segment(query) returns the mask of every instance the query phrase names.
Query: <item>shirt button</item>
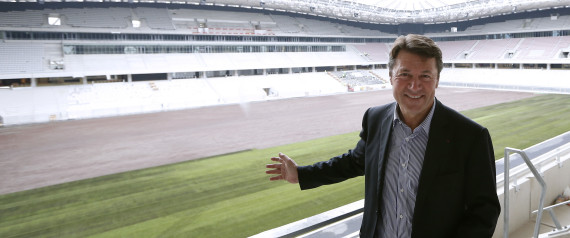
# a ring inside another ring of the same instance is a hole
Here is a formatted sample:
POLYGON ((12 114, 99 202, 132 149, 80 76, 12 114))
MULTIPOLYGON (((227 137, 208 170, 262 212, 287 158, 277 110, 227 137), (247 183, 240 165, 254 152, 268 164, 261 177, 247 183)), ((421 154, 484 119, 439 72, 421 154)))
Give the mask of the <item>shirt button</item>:
POLYGON ((401 194, 404 190, 402 189, 400 189, 401 194))
POLYGON ((403 215, 400 215, 400 219, 403 219, 403 215))
POLYGON ((409 138, 404 139, 407 141, 405 142, 409 142, 409 138))
POLYGON ((400 164, 403 166, 401 167, 405 167, 406 164, 404 163, 400 164))

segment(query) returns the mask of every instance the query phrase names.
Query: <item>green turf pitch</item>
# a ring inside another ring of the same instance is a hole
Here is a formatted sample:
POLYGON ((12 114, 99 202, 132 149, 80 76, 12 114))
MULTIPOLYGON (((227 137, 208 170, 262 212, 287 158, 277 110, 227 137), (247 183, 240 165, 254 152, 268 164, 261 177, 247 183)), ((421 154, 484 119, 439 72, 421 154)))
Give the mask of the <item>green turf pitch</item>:
POLYGON ((542 95, 539 96, 513 102, 496 105, 462 112, 465 115, 488 128, 492 138, 496 159, 504 158, 504 147, 511 147, 519 149, 524 149, 570 130, 570 95, 542 95))
MULTIPOLYGON (((307 191, 300 191, 297 185, 290 185, 283 182, 270 182, 264 171, 270 157, 280 152, 286 153, 301 165, 310 164, 345 152, 356 144, 359 132, 351 133, 266 149, 249 151, 101 177, 0 196, 0 237, 244 237, 332 209, 363 198, 363 177, 307 191)), ((570 130, 570 95, 542 95, 537 97, 463 112, 469 117, 489 128, 494 144, 497 158, 501 158, 505 146, 525 148, 570 130)))

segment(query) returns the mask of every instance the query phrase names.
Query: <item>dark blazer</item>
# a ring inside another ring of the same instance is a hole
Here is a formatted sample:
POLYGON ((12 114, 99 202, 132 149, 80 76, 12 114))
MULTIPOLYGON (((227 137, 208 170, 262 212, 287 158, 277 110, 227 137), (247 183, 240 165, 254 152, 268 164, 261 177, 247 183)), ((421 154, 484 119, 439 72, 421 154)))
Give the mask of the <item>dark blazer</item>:
MULTIPOLYGON (((412 223, 412 237, 492 237, 500 211, 500 206, 496 191, 494 151, 488 130, 436 100, 436 105, 431 124, 422 170, 420 175, 416 201, 412 223)), ((309 189, 328 184, 340 182, 353 177, 365 175, 365 201, 363 219, 360 232, 361 237, 374 237, 377 221, 380 217, 379 205, 383 181, 384 167, 387 155, 395 105, 394 103, 368 109, 363 118, 359 141, 354 149, 334 158, 308 166, 298 167, 299 181, 301 189, 309 189)))

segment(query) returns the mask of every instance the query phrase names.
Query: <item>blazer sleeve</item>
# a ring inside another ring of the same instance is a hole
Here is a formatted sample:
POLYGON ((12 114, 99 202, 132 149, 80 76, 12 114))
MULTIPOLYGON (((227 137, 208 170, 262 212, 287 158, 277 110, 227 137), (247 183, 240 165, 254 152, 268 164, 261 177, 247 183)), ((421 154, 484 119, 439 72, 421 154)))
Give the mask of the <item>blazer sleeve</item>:
POLYGON ((307 166, 299 166, 298 171, 299 185, 302 190, 310 189, 325 185, 336 183, 358 176, 364 175, 366 140, 368 132, 367 126, 368 116, 370 109, 368 109, 365 114, 362 121, 363 128, 360 133, 360 139, 355 148, 341 155, 334 157, 327 161, 323 161, 307 166))
POLYGON ((470 152, 470 157, 467 163, 466 169, 467 171, 466 184, 465 209, 464 216, 459 225, 457 237, 491 237, 494 233, 496 224, 501 210, 496 189, 496 172, 493 148, 491 138, 487 129, 483 127, 478 135, 474 135, 476 138, 470 152))

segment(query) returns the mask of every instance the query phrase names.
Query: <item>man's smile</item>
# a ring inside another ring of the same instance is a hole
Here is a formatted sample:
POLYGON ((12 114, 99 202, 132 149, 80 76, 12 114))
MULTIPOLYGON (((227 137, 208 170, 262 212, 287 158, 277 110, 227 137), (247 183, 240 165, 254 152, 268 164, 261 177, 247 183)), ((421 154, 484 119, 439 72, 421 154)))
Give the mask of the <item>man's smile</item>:
POLYGON ((419 95, 415 96, 413 95, 407 94, 405 95, 413 99, 418 99, 422 97, 424 95, 419 95))

